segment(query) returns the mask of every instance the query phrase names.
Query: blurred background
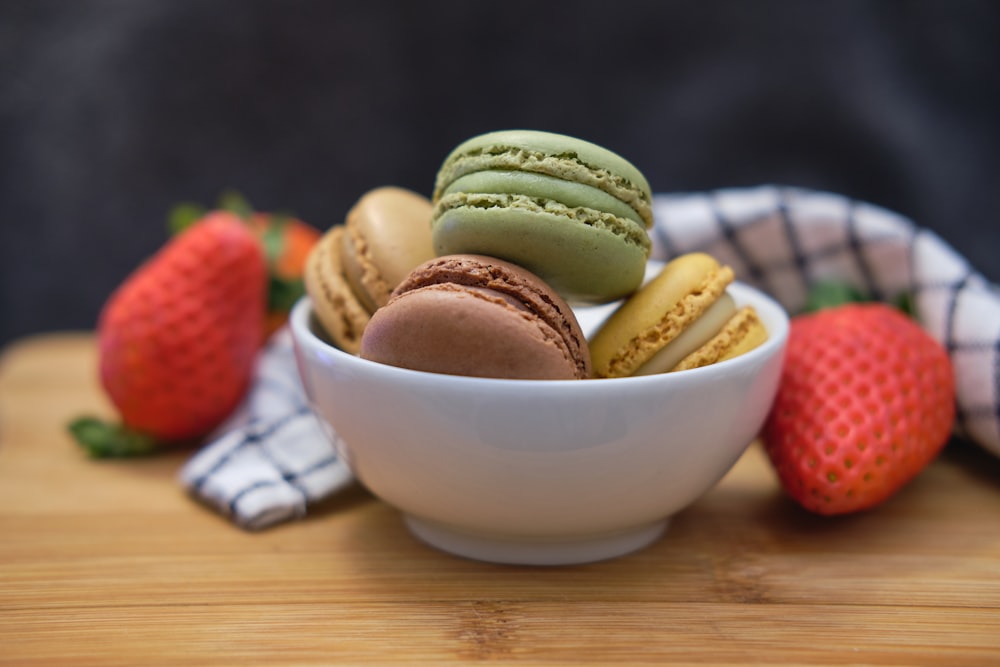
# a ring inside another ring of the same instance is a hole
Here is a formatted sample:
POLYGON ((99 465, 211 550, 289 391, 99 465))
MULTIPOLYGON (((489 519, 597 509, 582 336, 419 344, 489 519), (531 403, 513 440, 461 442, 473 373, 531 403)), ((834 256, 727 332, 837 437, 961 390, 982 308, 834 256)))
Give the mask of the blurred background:
POLYGON ((321 229, 337 224, 357 197, 372 187, 391 183, 429 194, 436 168, 455 143, 480 132, 517 126, 578 135, 621 153, 645 172, 655 192, 668 192, 775 183, 834 191, 898 211, 941 235, 993 281, 1000 279, 1000 229, 995 198, 1000 197, 1000 3, 986 0, 800 2, 796 0, 553 2, 510 0, 500 3, 463 2, 251 0, 0 0, 0 345, 34 332, 92 328, 101 305, 115 285, 166 240, 165 215, 177 200, 211 203, 225 188, 238 188, 259 209, 291 211, 321 229))

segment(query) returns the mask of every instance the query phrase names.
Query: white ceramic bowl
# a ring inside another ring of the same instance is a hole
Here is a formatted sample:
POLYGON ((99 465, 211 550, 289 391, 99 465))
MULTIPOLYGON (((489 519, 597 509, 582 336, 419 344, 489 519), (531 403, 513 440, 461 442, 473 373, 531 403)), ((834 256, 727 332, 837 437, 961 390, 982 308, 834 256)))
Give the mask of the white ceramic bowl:
MULTIPOLYGON (((290 316, 299 369, 315 412, 336 430, 335 444, 359 481, 377 496, 402 511, 408 528, 423 541, 453 554, 493 562, 548 565, 588 562, 618 556, 648 545, 663 533, 671 516, 703 495, 730 469, 758 433, 777 388, 788 329, 788 316, 776 302, 744 284, 733 284, 729 290, 739 304, 753 304, 769 332, 768 342, 747 354, 719 364, 679 373, 617 379, 566 381, 503 380, 452 376, 407 370, 363 360, 335 348, 317 336, 308 298, 299 302, 290 316)), ((579 313, 586 332, 608 313, 608 308, 579 313)))

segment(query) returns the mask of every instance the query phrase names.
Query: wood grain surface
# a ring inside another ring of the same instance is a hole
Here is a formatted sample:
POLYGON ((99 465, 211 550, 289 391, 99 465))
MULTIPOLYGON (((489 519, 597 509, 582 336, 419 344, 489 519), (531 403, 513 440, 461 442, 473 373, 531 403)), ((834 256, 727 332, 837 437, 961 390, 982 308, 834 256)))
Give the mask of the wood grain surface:
POLYGON ((462 560, 427 548, 410 537, 396 512, 357 487, 315 507, 307 519, 256 533, 244 532, 186 496, 175 476, 190 452, 179 451, 144 460, 91 462, 66 436, 66 421, 81 412, 111 413, 96 384, 93 338, 86 334, 55 334, 17 342, 0 357, 0 665, 231 665, 470 664, 629 664, 1000 665, 1000 461, 974 446, 954 442, 917 480, 877 511, 832 520, 807 515, 783 497, 759 447, 753 446, 715 490, 676 517, 665 538, 637 554, 608 562, 564 568, 507 567, 462 560))

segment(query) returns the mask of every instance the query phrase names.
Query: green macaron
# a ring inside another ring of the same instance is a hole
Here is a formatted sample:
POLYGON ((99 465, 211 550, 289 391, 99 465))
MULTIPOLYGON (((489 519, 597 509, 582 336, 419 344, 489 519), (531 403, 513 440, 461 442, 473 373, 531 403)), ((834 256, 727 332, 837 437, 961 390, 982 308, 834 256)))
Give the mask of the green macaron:
POLYGON ((651 245, 647 230, 652 224, 651 190, 643 174, 624 158, 598 145, 565 135, 529 130, 511 130, 487 133, 464 141, 446 157, 437 175, 433 196, 432 239, 437 255, 468 253, 492 256, 523 266, 549 283, 564 298, 572 302, 607 302, 631 293, 641 284, 651 245))

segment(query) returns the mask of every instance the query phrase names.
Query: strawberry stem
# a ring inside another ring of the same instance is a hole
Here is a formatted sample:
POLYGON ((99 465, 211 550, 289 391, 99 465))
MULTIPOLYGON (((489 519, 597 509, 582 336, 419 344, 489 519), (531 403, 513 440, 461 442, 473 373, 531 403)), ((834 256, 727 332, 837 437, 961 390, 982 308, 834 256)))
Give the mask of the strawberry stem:
POLYGON ((159 443, 152 437, 133 430, 121 424, 107 422, 94 417, 80 417, 72 421, 67 427, 76 440, 88 453, 93 458, 120 458, 149 455, 158 449, 159 443))

